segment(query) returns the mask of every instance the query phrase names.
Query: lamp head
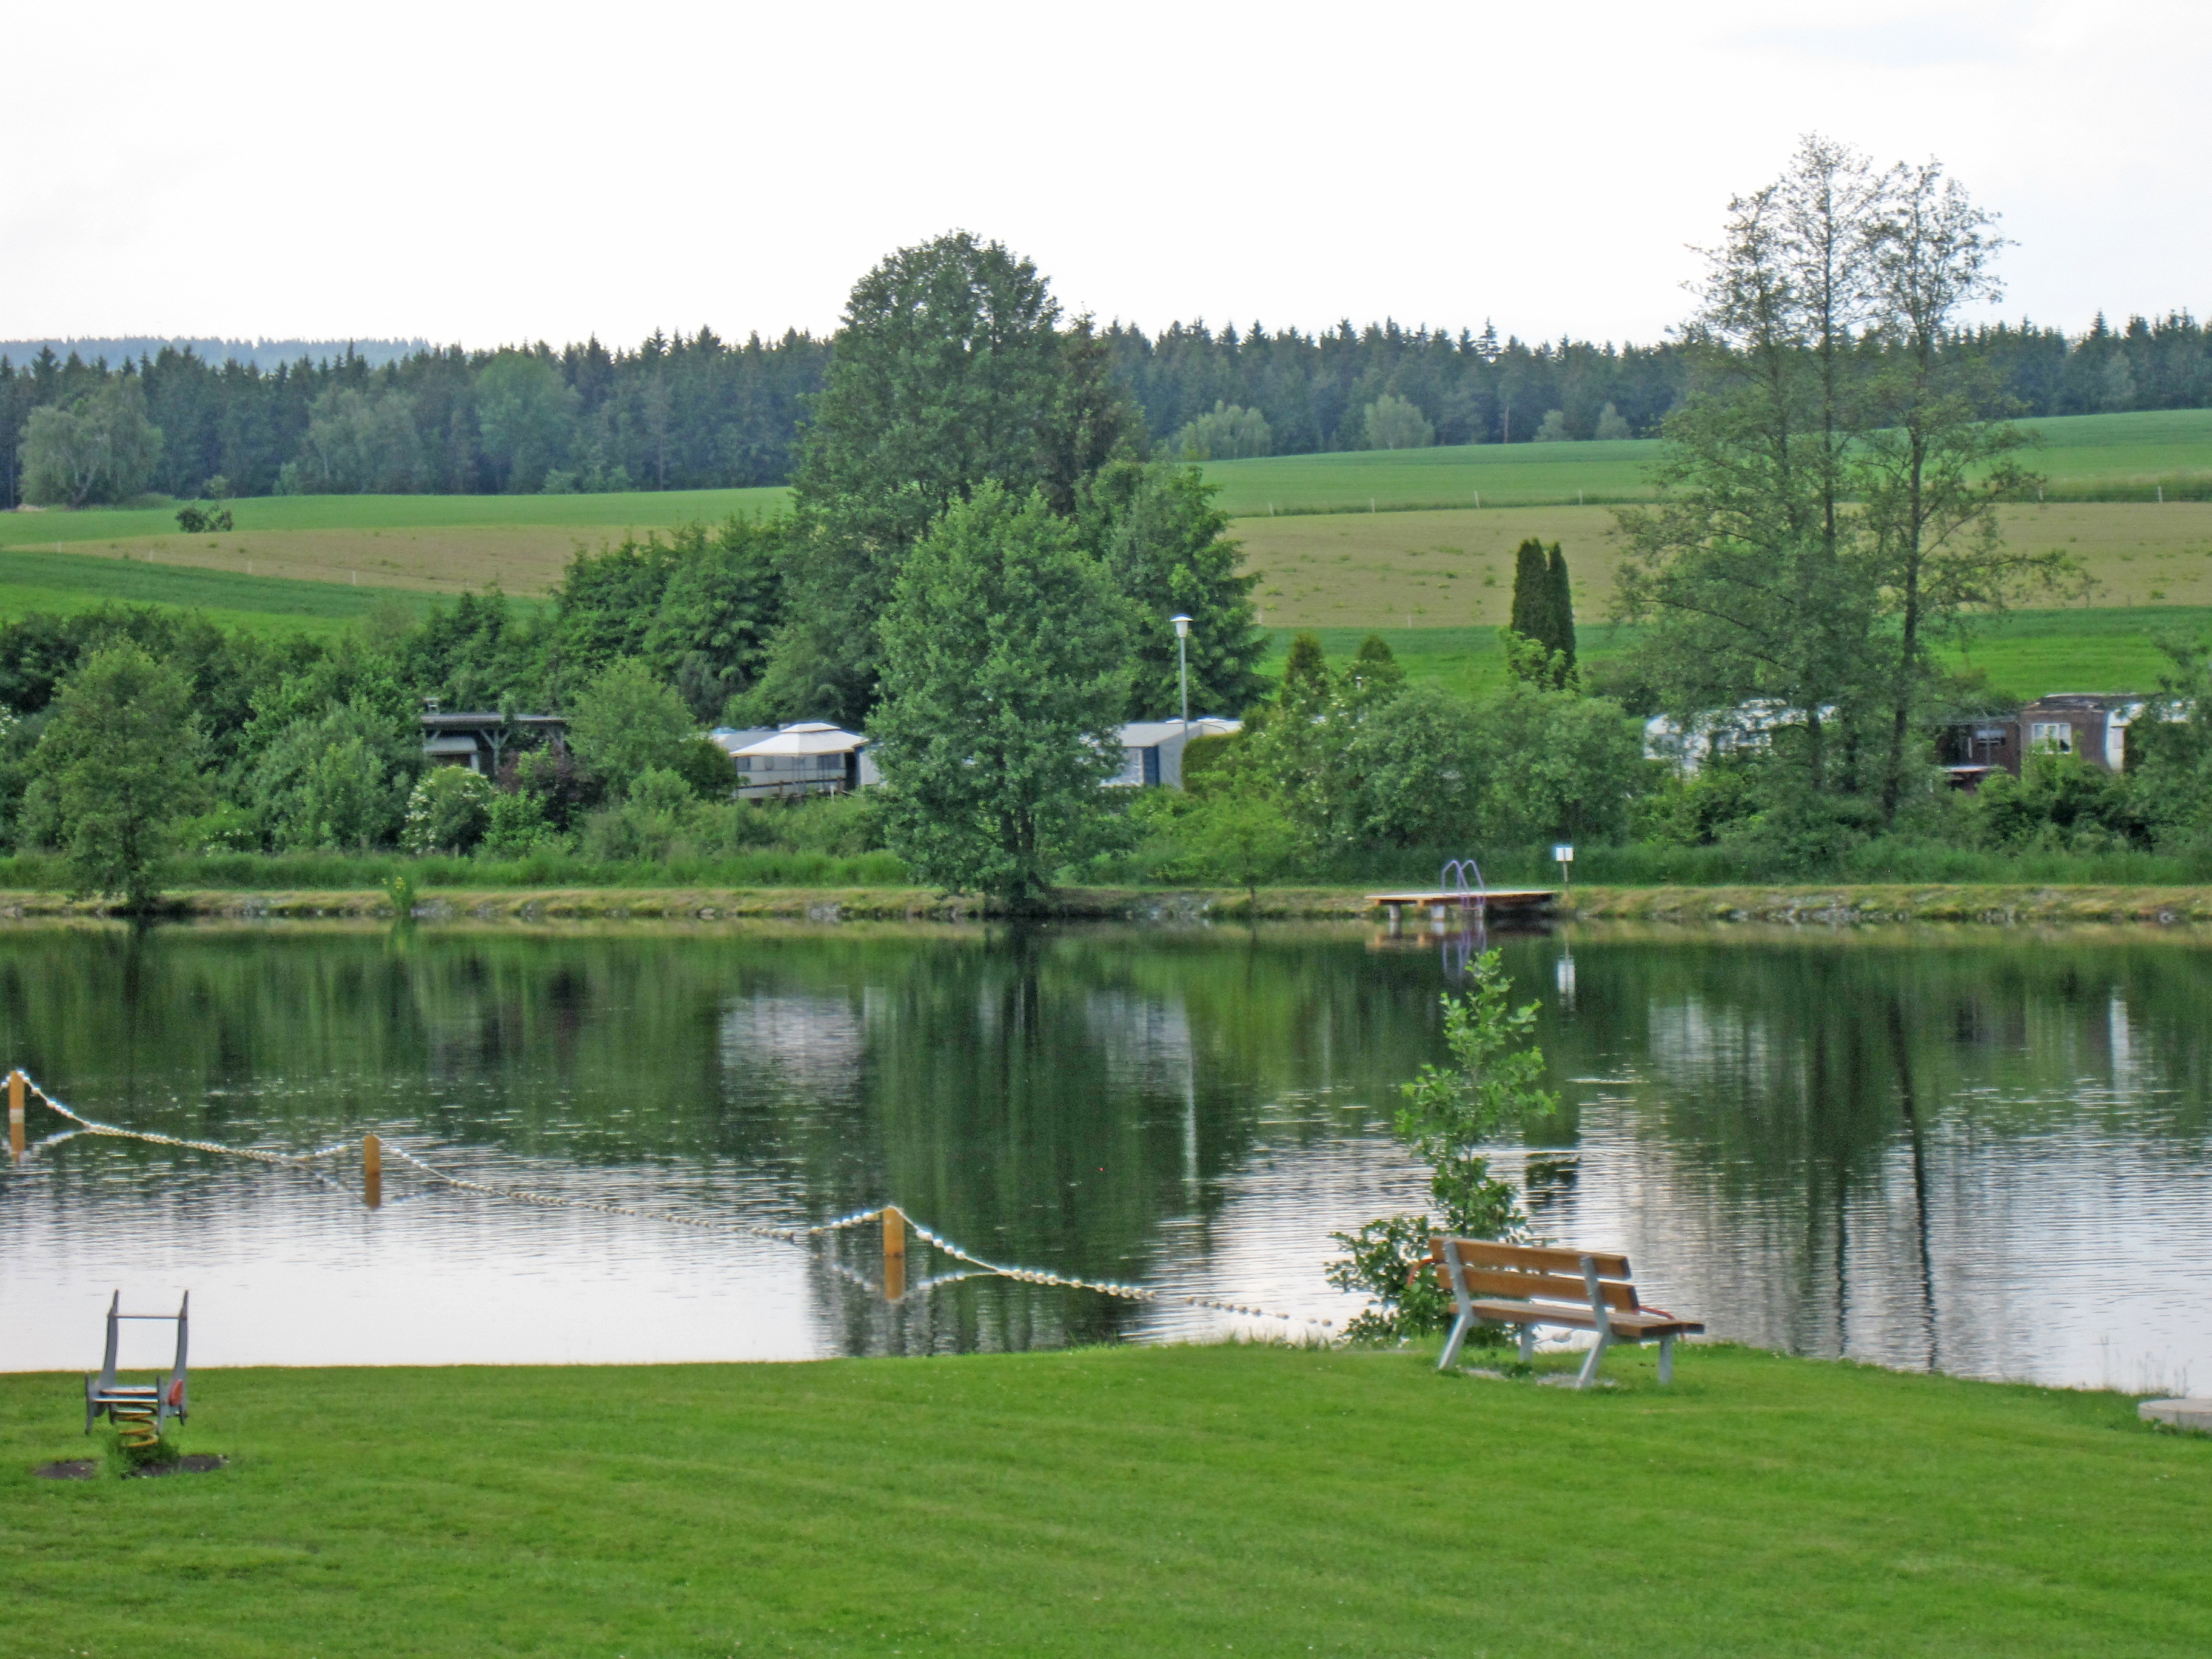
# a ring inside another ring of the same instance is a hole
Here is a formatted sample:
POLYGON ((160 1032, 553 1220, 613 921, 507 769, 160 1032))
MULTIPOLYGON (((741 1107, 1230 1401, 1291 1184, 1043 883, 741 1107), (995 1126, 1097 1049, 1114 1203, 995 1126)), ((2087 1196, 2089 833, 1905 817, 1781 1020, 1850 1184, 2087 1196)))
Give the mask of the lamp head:
POLYGON ((1188 638, 1192 619, 1188 615, 1178 614, 1170 619, 1174 626, 1177 639, 1188 638))

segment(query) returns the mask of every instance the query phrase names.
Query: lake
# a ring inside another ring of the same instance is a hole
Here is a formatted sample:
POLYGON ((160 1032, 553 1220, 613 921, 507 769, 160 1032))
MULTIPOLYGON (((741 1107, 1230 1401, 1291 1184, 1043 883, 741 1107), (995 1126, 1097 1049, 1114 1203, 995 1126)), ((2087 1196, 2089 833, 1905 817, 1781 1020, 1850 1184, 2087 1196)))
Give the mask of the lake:
MULTIPOLYGON (((483 1195, 434 1183, 388 1156, 379 1207, 366 1206, 356 1149, 300 1169, 79 1133, 34 1102, 25 1159, 0 1176, 0 1370, 92 1367, 108 1295, 157 1313, 191 1289, 196 1364, 712 1360, 1015 1349, 1315 1328, 1191 1305, 1188 1297, 1341 1323, 1357 1306, 1323 1282, 1332 1231, 1422 1204, 1424 1182, 1389 1138, 1397 1085, 1443 1053, 1438 998, 1462 968, 1466 942, 1356 925, 970 927, 853 924, 575 927, 278 924, 0 927, 0 1055, 92 1119, 224 1146, 305 1152, 371 1131, 459 1177, 561 1199, 675 1212, 708 1226, 483 1195), (917 1243, 903 1300, 882 1296, 880 1230, 868 1225, 795 1243, 738 1230, 816 1224, 888 1201, 989 1261, 1158 1291, 1156 1303, 981 1275, 917 1243)), ((1562 1109, 1498 1154, 1546 1237, 1629 1253, 1648 1300, 1704 1319, 1718 1337, 1970 1376, 2166 1391, 2212 1378, 2211 939, 2185 931, 1578 927, 1498 939, 1519 990, 1543 1000, 1539 1034, 1562 1109)), ((134 1332, 149 1358, 166 1327, 134 1332)))

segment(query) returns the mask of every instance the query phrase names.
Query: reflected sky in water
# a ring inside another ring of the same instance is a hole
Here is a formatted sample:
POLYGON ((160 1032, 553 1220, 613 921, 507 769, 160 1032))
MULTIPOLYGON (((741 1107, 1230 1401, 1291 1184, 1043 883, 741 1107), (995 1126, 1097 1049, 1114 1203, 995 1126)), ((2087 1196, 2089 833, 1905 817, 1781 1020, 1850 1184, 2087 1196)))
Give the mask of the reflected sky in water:
MULTIPOLYGON (((1183 1306, 1188 1295, 1341 1322, 1354 1308, 1322 1279, 1331 1231, 1420 1204, 1423 1182, 1388 1137, 1397 1083, 1442 1054, 1437 1000, 1462 942, 1346 926, 981 928, 833 926, 696 929, 368 928, 281 925, 153 929, 16 927, 0 933, 0 1032, 6 1055, 90 1116, 169 1133, 297 1151, 372 1128, 469 1178, 750 1224, 810 1224, 888 1200, 988 1258, 1157 1288, 1159 1304, 965 1277, 885 1303, 874 1228, 803 1245, 556 1207, 526 1207, 432 1187, 390 1164, 380 1209, 364 1208, 353 1154, 315 1174, 82 1135, 33 1107, 31 1156, 0 1179, 0 1369, 82 1368, 95 1361, 107 1293, 157 1311, 191 1288, 197 1364, 605 1362, 999 1350, 1284 1328, 1183 1306)), ((2203 1020, 2212 947, 2183 933, 1581 928, 1500 939, 1519 987, 1544 1000, 1540 1031, 1563 1109, 1499 1154, 1548 1237, 1630 1252, 1648 1298, 1763 1346, 1974 1375, 2163 1390, 2212 1378, 2212 1146, 2203 1020)), ((911 1279, 955 1275, 960 1264, 917 1247, 911 1279)))

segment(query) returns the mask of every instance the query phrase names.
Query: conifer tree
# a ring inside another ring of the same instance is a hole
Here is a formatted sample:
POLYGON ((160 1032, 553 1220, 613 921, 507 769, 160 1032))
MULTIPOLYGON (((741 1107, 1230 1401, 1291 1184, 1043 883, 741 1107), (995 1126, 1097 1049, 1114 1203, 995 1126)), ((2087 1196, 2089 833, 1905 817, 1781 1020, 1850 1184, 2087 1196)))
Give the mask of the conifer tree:
POLYGON ((1546 562, 1544 544, 1537 538, 1524 539, 1516 550, 1510 628, 1529 639, 1548 641, 1547 617, 1551 602, 1550 579, 1546 562))
POLYGON ((1370 633, 1363 641, 1346 675, 1347 699, 1363 706, 1388 701, 1405 688, 1405 671, 1382 635, 1370 633))
POLYGON ((1570 575, 1560 544, 1554 542, 1548 550, 1546 577, 1548 593, 1548 630, 1542 641, 1562 659, 1564 675, 1574 672, 1577 646, 1570 575))
POLYGON ((1310 715, 1318 712, 1328 702, 1331 688, 1331 678, 1322 642, 1316 633, 1302 632, 1293 639, 1286 663, 1279 701, 1285 710, 1310 715))

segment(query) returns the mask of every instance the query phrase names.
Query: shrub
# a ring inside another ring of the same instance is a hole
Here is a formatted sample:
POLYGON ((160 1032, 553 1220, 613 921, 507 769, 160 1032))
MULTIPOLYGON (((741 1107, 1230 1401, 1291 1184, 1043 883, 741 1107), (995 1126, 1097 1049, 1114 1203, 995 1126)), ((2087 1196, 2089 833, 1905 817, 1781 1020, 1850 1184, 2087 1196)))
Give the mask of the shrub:
POLYGON ((444 765, 428 771, 411 790, 401 840, 406 850, 419 854, 439 853, 458 855, 471 851, 486 835, 497 793, 489 781, 468 768, 444 765))
MULTIPOLYGON (((1510 986, 1500 953, 1493 949, 1477 958, 1472 996, 1442 995, 1446 1036, 1453 1063, 1448 1069, 1428 1065, 1401 1090, 1405 1101, 1394 1123, 1397 1138, 1431 1170, 1430 1192, 1441 1213, 1382 1218, 1352 1233, 1330 1235, 1351 1254, 1328 1265, 1326 1276, 1340 1289, 1369 1293, 1376 1304, 1352 1321, 1346 1333, 1356 1340, 1390 1340, 1442 1328, 1450 1305, 1424 1267, 1431 1234, 1491 1239, 1524 1239, 1528 1224, 1510 1184, 1493 1177, 1480 1146, 1530 1118, 1558 1110, 1558 1097, 1536 1085, 1544 1068, 1541 1051, 1528 1041, 1540 1004, 1509 1006, 1510 986)), ((1477 1342, 1502 1343, 1502 1332, 1486 1327, 1474 1334, 1477 1342)))
POLYGON ((542 798, 533 793, 519 792, 494 794, 489 805, 486 825, 477 850, 484 856, 507 859, 526 858, 535 853, 564 850, 567 840, 548 819, 542 798))

